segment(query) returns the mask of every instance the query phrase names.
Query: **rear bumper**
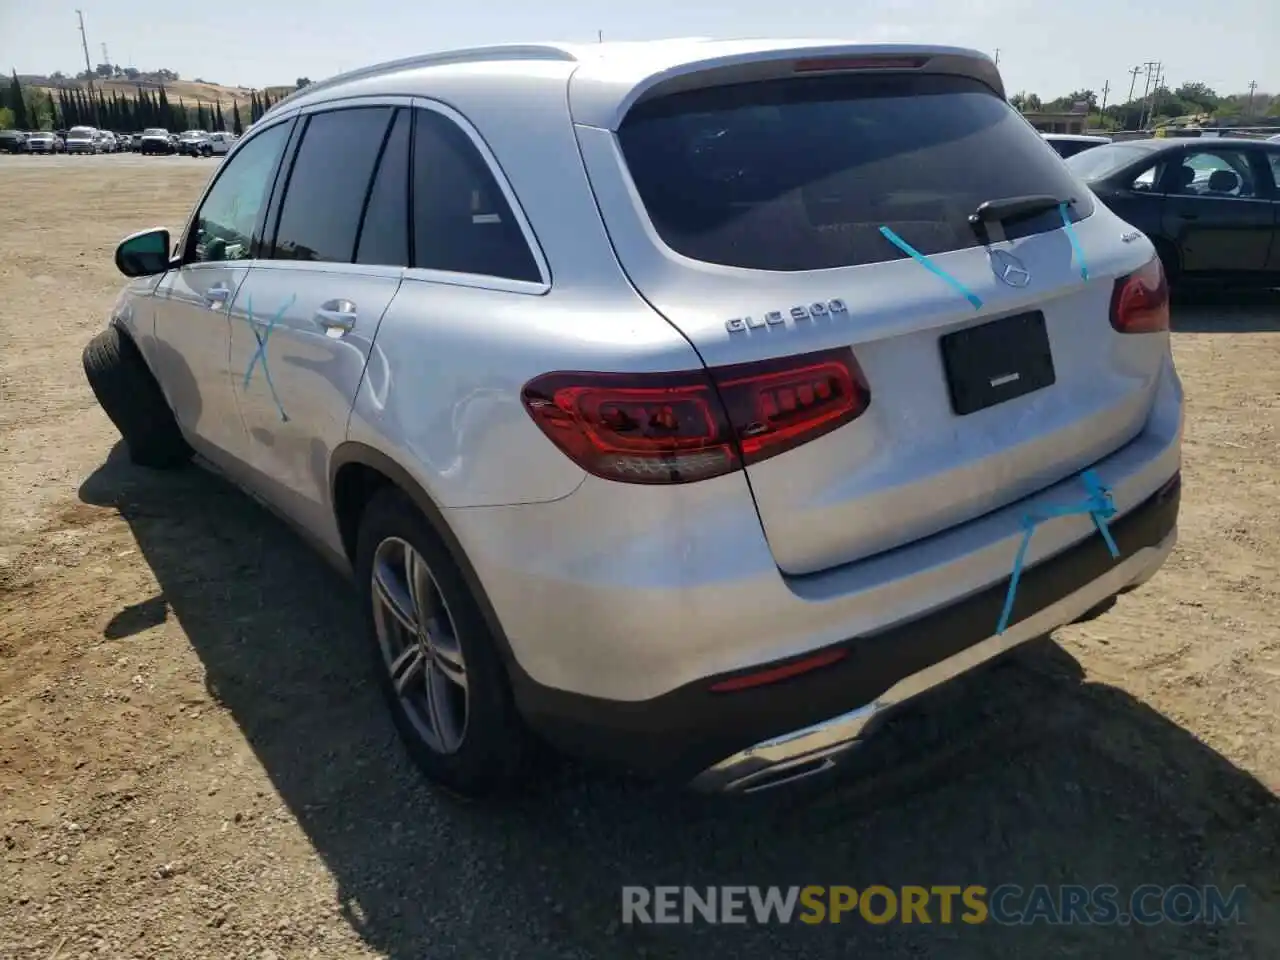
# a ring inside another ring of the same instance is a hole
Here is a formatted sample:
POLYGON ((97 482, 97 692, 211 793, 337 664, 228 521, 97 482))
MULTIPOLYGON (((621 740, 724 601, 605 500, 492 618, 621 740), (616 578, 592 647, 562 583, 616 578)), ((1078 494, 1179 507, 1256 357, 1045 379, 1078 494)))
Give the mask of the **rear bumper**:
POLYGON ((563 750, 657 777, 690 780, 699 790, 750 791, 826 769, 864 733, 870 724, 898 705, 1019 644, 1075 620, 1105 600, 1151 577, 1175 545, 1181 478, 1176 475, 1159 491, 1110 526, 1121 556, 1113 560, 1100 537, 1092 537, 1023 573, 1010 626, 1003 635, 993 635, 1008 588, 1005 581, 923 616, 873 634, 854 637, 831 647, 848 652, 841 662, 779 683, 727 693, 711 692, 710 685, 733 674, 703 678, 661 696, 639 702, 611 701, 557 691, 518 676, 515 692, 527 719, 544 737, 563 750))

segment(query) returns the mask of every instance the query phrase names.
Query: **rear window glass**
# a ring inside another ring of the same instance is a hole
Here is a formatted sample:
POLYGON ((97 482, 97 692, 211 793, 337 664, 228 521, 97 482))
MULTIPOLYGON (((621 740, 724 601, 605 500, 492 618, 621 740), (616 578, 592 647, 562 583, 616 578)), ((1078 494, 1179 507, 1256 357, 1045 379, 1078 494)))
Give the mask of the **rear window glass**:
MULTIPOLYGON (((753 269, 799 271, 887 261, 907 256, 879 232, 886 225, 921 253, 932 254, 978 245, 981 241, 967 219, 983 201, 1043 194, 1077 201, 1070 211, 1073 221, 1090 215, 1093 204, 1046 142, 1001 98, 977 81, 951 76, 881 75, 785 79, 678 93, 639 104, 618 130, 623 154, 653 225, 668 247, 695 260, 753 269)), ((1062 227, 1058 210, 1004 225, 1009 239, 1062 227)))
POLYGON ((1146 157, 1155 158, 1150 150, 1140 147, 1112 144, 1098 147, 1071 157, 1066 162, 1068 167, 1076 176, 1086 180, 1100 179, 1109 176, 1131 163, 1146 157))

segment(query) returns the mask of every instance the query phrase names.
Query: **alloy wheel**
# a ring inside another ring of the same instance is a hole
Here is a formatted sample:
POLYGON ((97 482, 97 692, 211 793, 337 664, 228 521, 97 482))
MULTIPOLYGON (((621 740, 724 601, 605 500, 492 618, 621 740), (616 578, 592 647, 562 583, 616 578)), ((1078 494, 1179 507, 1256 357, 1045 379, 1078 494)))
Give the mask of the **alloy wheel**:
POLYGON ((454 754, 464 742, 469 712, 468 674, 451 612, 427 563, 411 544, 400 538, 388 537, 377 546, 372 566, 372 598, 375 629, 385 668, 408 717, 422 741, 436 753, 454 754))

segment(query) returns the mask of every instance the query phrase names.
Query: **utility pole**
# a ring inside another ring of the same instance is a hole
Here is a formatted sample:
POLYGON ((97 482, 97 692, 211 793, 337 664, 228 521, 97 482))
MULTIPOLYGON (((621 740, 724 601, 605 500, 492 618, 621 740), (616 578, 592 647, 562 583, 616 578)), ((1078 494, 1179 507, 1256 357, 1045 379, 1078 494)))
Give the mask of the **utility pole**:
POLYGON ((997 68, 999 64, 1000 54, 1000 49, 996 48, 994 52, 994 64, 997 68))
POLYGON ((1144 129, 1149 118, 1148 114, 1151 107, 1151 99, 1154 88, 1153 81, 1157 81, 1156 86, 1158 86, 1159 71, 1163 65, 1159 62, 1148 61, 1144 65, 1146 73, 1146 78, 1144 86, 1143 103, 1138 130, 1144 129))
MULTIPOLYGON (((1127 71, 1131 76, 1131 83, 1128 97, 1126 101, 1127 106, 1131 105, 1134 101, 1134 91, 1137 77, 1142 71, 1142 66, 1136 66, 1127 71)), ((1125 126, 1127 130, 1127 122, 1125 126)))
POLYGON ((1249 94, 1246 111, 1247 116, 1252 114, 1252 103, 1257 85, 1257 81, 1251 81, 1248 85, 1249 94))
POLYGON ((602 30, 598 30, 598 43, 603 43, 603 34, 602 30))
POLYGON ((1110 88, 1109 79, 1104 84, 1102 91, 1102 99, 1099 111, 1100 115, 1100 123, 1105 117, 1105 112, 1110 88))
POLYGON ((107 46, 105 42, 100 44, 103 56, 103 63, 110 65, 111 61, 110 60, 107 46))

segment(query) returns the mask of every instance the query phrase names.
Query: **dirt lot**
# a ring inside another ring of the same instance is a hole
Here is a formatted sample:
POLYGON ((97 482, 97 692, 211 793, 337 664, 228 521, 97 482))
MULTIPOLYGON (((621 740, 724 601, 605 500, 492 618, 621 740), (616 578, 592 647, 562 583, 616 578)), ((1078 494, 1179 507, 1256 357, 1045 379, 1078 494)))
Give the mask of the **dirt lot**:
POLYGON ((200 469, 159 477, 130 467, 84 382, 81 345, 102 323, 119 283, 110 254, 121 235, 154 224, 178 227, 213 164, 190 159, 0 157, 0 365, 4 395, 0 434, 0 957, 355 958, 923 956, 976 957, 1280 956, 1280 622, 1276 571, 1280 547, 1280 300, 1179 304, 1174 348, 1190 396, 1181 545, 1164 572, 1099 619, 1070 628, 902 716, 839 783, 747 803, 707 800, 591 774, 566 763, 533 798, 504 810, 458 807, 426 790, 405 761, 373 688, 348 588, 252 502, 200 469), (1246 885, 1244 926, 888 926, 619 928, 621 884, 1116 884, 1246 885))

